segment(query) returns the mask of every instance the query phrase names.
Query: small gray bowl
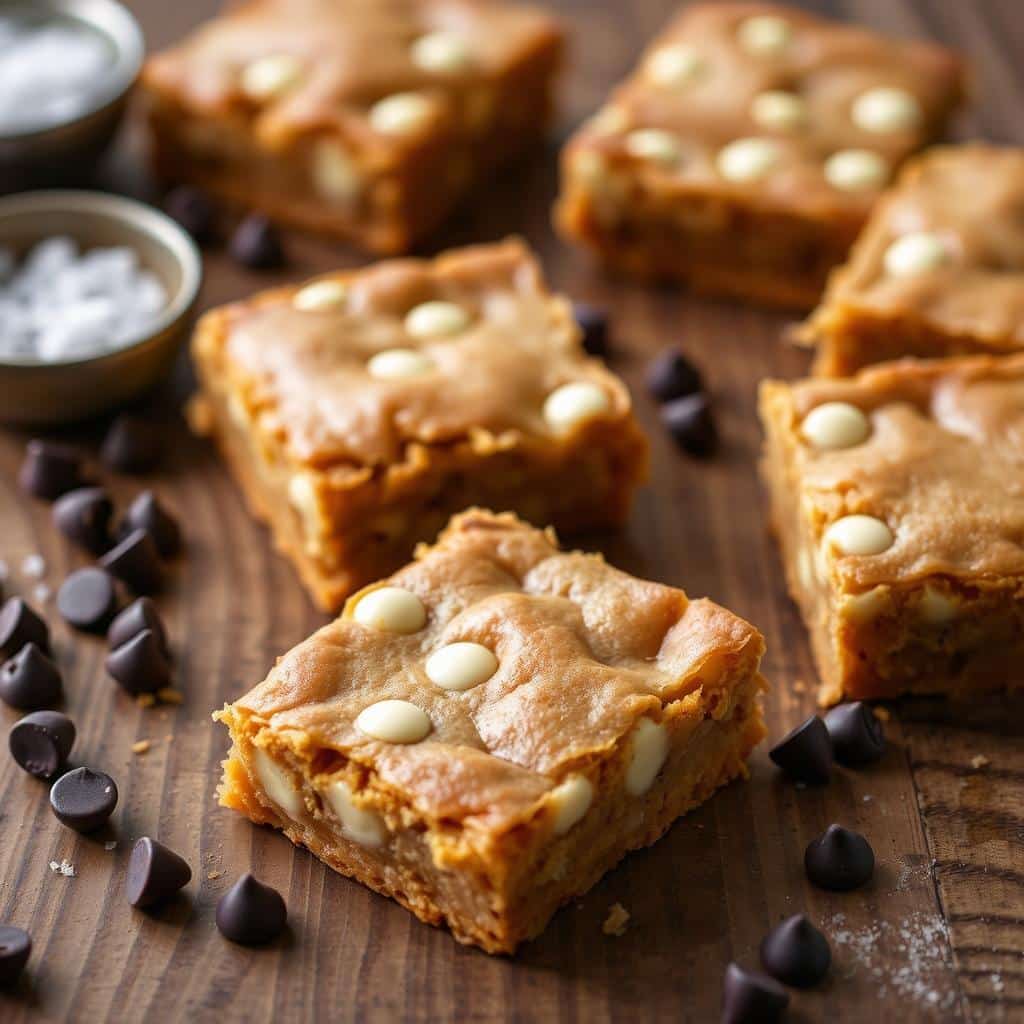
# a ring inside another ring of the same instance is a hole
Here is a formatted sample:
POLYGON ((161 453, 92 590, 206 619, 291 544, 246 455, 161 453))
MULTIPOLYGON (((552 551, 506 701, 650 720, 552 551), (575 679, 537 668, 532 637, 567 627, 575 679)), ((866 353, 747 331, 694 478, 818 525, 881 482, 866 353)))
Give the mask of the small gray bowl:
POLYGON ((127 245, 138 251, 140 263, 159 277, 168 294, 168 305, 141 337, 117 351, 75 361, 53 363, 0 361, 0 421, 22 425, 55 425, 88 418, 133 400, 167 377, 184 333, 189 329, 202 278, 202 258, 193 241, 175 222, 161 212, 130 199, 94 192, 46 191, 0 198, 0 247, 12 248, 19 256, 39 240, 56 235, 70 235, 83 249, 127 245))
POLYGON ((143 35, 133 15, 116 0, 0 0, 0 16, 12 15, 33 25, 54 18, 78 23, 101 35, 111 47, 110 68, 82 98, 70 116, 56 121, 39 119, 11 130, 0 129, 0 192, 80 180, 89 173, 112 139, 121 121, 130 92, 140 72, 145 52, 143 35))

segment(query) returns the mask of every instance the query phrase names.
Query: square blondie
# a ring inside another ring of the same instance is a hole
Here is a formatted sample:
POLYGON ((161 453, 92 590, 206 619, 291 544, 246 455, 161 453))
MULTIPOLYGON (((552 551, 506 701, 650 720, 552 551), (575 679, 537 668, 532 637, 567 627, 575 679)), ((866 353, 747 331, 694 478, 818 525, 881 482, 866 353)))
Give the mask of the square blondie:
POLYGON ((512 241, 451 252, 432 261, 394 260, 361 270, 326 275, 306 285, 274 289, 208 313, 197 326, 192 349, 201 389, 189 412, 193 428, 216 438, 254 514, 270 523, 277 546, 290 556, 321 607, 333 611, 353 590, 398 568, 409 558, 416 543, 434 537, 453 513, 481 503, 569 532, 621 525, 628 515, 634 490, 647 474, 648 449, 625 385, 598 360, 586 356, 569 301, 548 292, 537 263, 522 243, 512 241))
POLYGON ((938 135, 964 93, 964 67, 955 55, 933 44, 891 40, 869 31, 775 4, 729 2, 688 5, 646 52, 638 69, 568 144, 562 158, 562 191, 555 217, 563 235, 593 251, 606 266, 640 278, 682 281, 699 290, 784 307, 810 308, 820 297, 830 270, 845 258, 882 188, 905 158, 938 135))
POLYGON ((493 0, 249 0, 235 4, 173 48, 148 60, 141 81, 151 129, 154 168, 163 180, 191 182, 236 205, 258 209, 287 224, 344 238, 380 253, 401 253, 435 228, 471 188, 540 141, 551 118, 554 83, 562 60, 563 34, 560 23, 541 9, 493 0))
POLYGON ((418 549, 415 562, 351 598, 340 617, 286 654, 257 688, 215 715, 232 733, 219 800, 260 824, 272 824, 334 869, 394 899, 426 923, 447 925, 456 939, 494 953, 512 953, 519 943, 539 934, 558 907, 589 889, 629 851, 655 842, 679 816, 709 798, 718 787, 746 773, 746 758, 765 734, 760 711, 762 638, 755 628, 707 599, 690 601, 681 590, 634 578, 606 564, 600 556, 559 551, 554 536, 507 515, 471 510, 454 518, 433 547, 418 549))
POLYGON ((789 589, 804 616, 820 675, 822 702, 927 693, 957 696, 1024 686, 1024 355, 1001 360, 987 357, 889 363, 870 368, 850 379, 810 379, 794 383, 764 382, 761 393, 761 415, 767 435, 764 470, 770 492, 773 523, 781 545, 789 589))
POLYGON ((896 186, 882 198, 846 263, 831 278, 822 303, 799 335, 817 346, 816 373, 826 376, 849 376, 865 366, 906 356, 933 358, 976 354, 1005 355, 1024 350, 1024 150, 974 144, 931 149, 907 164, 896 186))

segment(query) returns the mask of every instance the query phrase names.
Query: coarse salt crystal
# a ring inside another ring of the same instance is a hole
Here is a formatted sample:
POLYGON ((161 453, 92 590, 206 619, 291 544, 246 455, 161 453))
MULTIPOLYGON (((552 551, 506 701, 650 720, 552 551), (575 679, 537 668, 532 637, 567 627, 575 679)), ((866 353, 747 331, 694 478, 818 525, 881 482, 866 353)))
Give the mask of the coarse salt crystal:
POLYGON ((38 579, 45 575, 46 571, 46 562, 42 555, 36 553, 27 555, 22 561, 21 566, 21 573, 26 577, 34 579, 38 579))

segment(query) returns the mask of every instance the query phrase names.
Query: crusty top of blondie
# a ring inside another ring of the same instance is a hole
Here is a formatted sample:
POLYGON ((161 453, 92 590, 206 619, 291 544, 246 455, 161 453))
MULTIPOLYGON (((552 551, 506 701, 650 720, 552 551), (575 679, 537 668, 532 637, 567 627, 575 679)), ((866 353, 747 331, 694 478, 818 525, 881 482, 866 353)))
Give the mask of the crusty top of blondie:
POLYGON ((836 317, 856 319, 859 313, 898 321, 897 331, 923 324, 953 337, 960 335, 1010 347, 1024 345, 1024 150, 979 144, 933 148, 907 164, 896 187, 883 197, 853 250, 849 263, 835 274, 815 322, 822 325, 836 317))
POLYGON ((585 174, 596 153, 614 161, 632 160, 659 191, 707 189, 741 195, 747 203, 801 208, 816 216, 862 217, 901 161, 938 132, 963 92, 963 66, 952 52, 931 43, 892 40, 871 31, 777 4, 738 2, 689 5, 647 51, 634 75, 614 94, 608 106, 585 127, 571 154, 585 174))
POLYGON ((586 357, 568 301, 548 293, 537 263, 521 242, 513 240, 451 252, 432 261, 397 260, 321 278, 307 286, 276 289, 209 313, 197 330, 195 350, 208 378, 215 377, 254 420, 267 445, 285 448, 291 458, 310 465, 375 466, 416 459, 413 446, 468 442, 484 452, 534 443, 538 458, 594 421, 632 422, 631 402, 625 385, 598 360, 586 357))
POLYGON ((800 492, 800 506, 822 540, 822 550, 849 589, 858 590, 884 583, 902 583, 942 574, 972 582, 1024 575, 1024 355, 1001 359, 978 357, 936 361, 905 361, 869 368, 852 379, 810 379, 790 384, 767 382, 762 397, 764 414, 788 432, 792 443, 792 485, 800 492))
POLYGON ((615 773, 630 760, 629 735, 648 719, 632 749, 647 748, 667 731, 674 737, 731 713, 734 688, 751 680, 763 652, 763 637, 746 622, 706 599, 691 601, 678 589, 632 577, 606 564, 600 556, 559 551, 551 532, 534 529, 511 515, 472 510, 453 519, 434 547, 419 550, 416 560, 386 581, 352 596, 340 617, 284 656, 261 684, 227 710, 229 715, 255 716, 309 760, 321 749, 337 750, 369 768, 431 819, 461 820, 472 816, 493 827, 521 815, 556 784, 575 772, 587 773, 596 783, 601 771, 615 773), (409 702, 403 708, 382 707, 383 701, 409 702))

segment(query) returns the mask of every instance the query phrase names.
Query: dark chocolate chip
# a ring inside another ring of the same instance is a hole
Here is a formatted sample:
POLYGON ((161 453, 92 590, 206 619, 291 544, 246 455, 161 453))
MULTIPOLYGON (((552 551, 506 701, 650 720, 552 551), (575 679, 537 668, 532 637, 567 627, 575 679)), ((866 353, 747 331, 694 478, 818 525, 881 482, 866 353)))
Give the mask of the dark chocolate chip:
POLYGON ((102 568, 88 567, 72 572, 59 587, 56 600, 58 611, 68 624, 83 631, 102 632, 107 629, 117 609, 117 598, 113 577, 102 568))
POLYGON ((117 417, 109 428, 101 448, 101 458, 105 465, 116 471, 127 474, 147 474, 157 467, 163 452, 163 443, 159 428, 155 424, 136 416, 124 414, 117 417))
POLYGON ((55 664, 33 643, 27 643, 19 653, 0 666, 0 698, 11 707, 23 710, 36 710, 49 707, 59 702, 63 695, 61 675, 55 664))
POLYGON ((26 644, 33 643, 47 654, 50 650, 49 630, 45 621, 20 597, 10 597, 0 609, 0 657, 8 658, 19 652, 26 644))
POLYGON ((833 823, 821 836, 810 843, 805 852, 805 871, 810 881, 820 888, 832 891, 845 891, 857 888, 869 881, 873 875, 875 860, 872 848, 863 835, 833 823))
POLYGON ((27 445, 26 454, 19 473, 19 484, 24 491, 36 497, 51 501, 81 485, 81 460, 77 451, 70 446, 37 440, 30 440, 27 445))
POLYGON ((149 533, 153 539, 159 553, 163 558, 171 558, 181 550, 181 533, 177 522, 160 503, 153 491, 145 490, 134 499, 129 507, 122 525, 122 531, 126 534, 136 529, 142 529, 149 533))
POLYGON ((831 777, 832 761, 832 748, 828 732, 823 721, 817 715, 812 715, 788 734, 769 751, 770 758, 791 780, 811 784, 826 784, 831 777))
POLYGON ((760 947, 761 962, 766 971, 777 979, 788 985, 800 988, 813 987, 825 977, 831 962, 831 952, 827 938, 802 914, 797 914, 784 920, 765 936, 760 947))
POLYGON ((287 912, 284 900, 276 890, 260 882, 251 874, 247 873, 241 877, 219 901, 216 911, 216 925, 226 938, 243 945, 257 945, 271 941, 282 932, 286 924, 287 912))
POLYGON ((134 844, 128 865, 125 888, 129 904, 141 908, 152 907, 165 902, 186 885, 192 877, 191 869, 185 860, 164 845, 148 837, 142 837, 134 844))
POLYGON ((148 596, 137 599, 116 616, 107 632, 107 641, 110 648, 117 649, 145 630, 151 630, 155 636, 162 651, 169 658, 170 651, 165 629, 154 602, 148 596))
POLYGON ((575 303, 573 307, 574 317, 582 333, 582 342, 584 349, 588 354, 601 357, 607 356, 608 348, 609 322, 607 313, 604 309, 585 303, 575 303))
POLYGON ((147 628, 108 654, 105 664, 108 672, 124 690, 132 694, 157 691, 170 685, 171 677, 170 664, 157 636, 152 630, 147 628))
POLYGON ((647 385, 650 392, 658 401, 666 402, 700 393, 703 389, 701 374, 693 364, 677 349, 669 349, 660 354, 650 363, 647 373, 647 385))
POLYGON ((700 458, 712 455, 718 447, 718 436, 709 401, 704 394, 698 393, 670 401, 662 407, 661 414, 662 421, 677 444, 690 455, 700 458))
POLYGON ((780 1019, 790 1000, 788 992, 774 979, 758 972, 748 971, 733 962, 728 965, 725 974, 723 992, 722 1024, 773 1024, 780 1019))
POLYGON ((100 566, 122 581, 137 594, 149 594, 159 589, 162 577, 162 568, 159 553, 152 537, 147 531, 135 529, 99 560, 100 566))
POLYGON ((106 823, 115 809, 118 799, 117 788, 112 778, 102 772, 96 772, 84 766, 67 773, 57 780, 50 792, 51 808, 58 819, 65 825, 81 833, 94 832, 106 823))
POLYGON ((59 772, 65 763, 75 740, 76 730, 72 720, 62 713, 44 710, 34 712, 23 717, 12 728, 9 735, 9 747, 12 757, 23 770, 41 779, 50 779, 59 772))
POLYGON ((111 542, 109 528, 113 510, 113 503, 105 490, 99 487, 84 487, 68 492, 56 501, 53 508, 53 520, 58 529, 73 541, 95 555, 100 555, 109 548, 111 542))
POLYGON ((277 230, 269 220, 261 214, 250 214, 241 221, 232 237, 229 248, 232 258, 241 265, 251 269, 262 270, 278 269, 284 265, 285 259, 283 248, 277 230))
POLYGON ((32 949, 32 943, 30 935, 22 929, 3 924, 0 928, 0 987, 10 987, 16 982, 28 960, 32 949))
POLYGON ((166 213, 173 219, 201 245, 214 241, 216 232, 216 208, 206 193, 192 186, 182 185, 171 190, 165 198, 164 207, 166 213))
POLYGON ((838 706, 827 713, 824 722, 831 739, 835 759, 841 764, 854 768, 864 766, 881 758, 885 749, 885 741, 882 724, 870 706, 861 701, 838 706))

